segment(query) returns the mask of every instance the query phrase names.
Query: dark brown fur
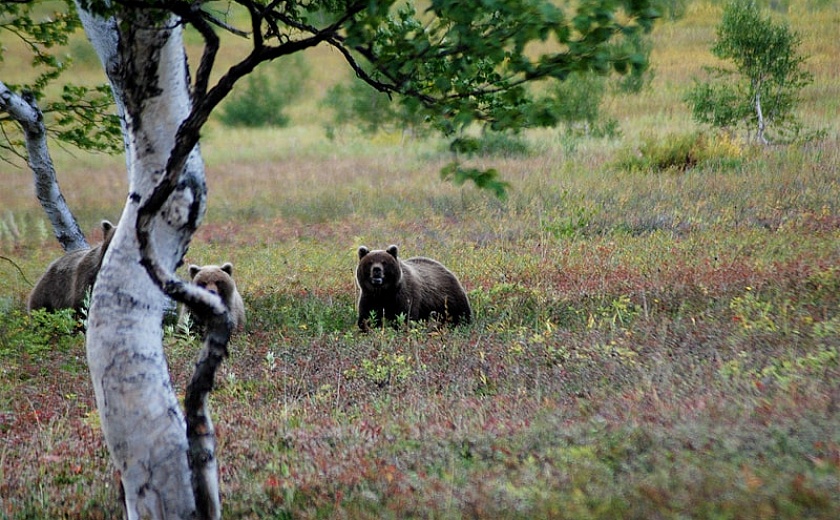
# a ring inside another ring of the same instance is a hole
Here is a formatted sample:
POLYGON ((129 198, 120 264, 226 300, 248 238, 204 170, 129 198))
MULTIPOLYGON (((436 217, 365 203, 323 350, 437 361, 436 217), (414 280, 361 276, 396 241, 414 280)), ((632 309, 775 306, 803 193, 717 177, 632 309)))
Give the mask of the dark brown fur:
POLYGON ((52 262, 36 284, 29 296, 27 307, 31 311, 37 309, 44 309, 51 311, 67 308, 72 308, 78 311, 82 309, 87 291, 92 288, 102 264, 102 260, 105 254, 116 229, 110 221, 103 220, 101 224, 103 232, 103 242, 91 248, 75 250, 68 253, 52 262))
POLYGON ((471 308, 465 291, 455 275, 439 262, 425 257, 415 257, 404 260, 398 259, 398 246, 392 245, 386 250, 370 250, 362 245, 358 250, 359 261, 356 271, 356 281, 361 293, 358 302, 358 326, 363 330, 382 326, 383 319, 393 322, 401 315, 412 321, 435 319, 456 325, 471 322, 471 308))

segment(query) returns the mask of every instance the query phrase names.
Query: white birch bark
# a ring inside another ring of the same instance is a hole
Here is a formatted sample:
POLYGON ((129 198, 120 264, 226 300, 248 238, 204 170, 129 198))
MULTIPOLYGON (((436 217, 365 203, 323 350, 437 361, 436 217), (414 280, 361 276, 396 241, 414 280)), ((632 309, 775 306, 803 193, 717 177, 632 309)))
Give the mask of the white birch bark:
MULTIPOLYGON (((138 210, 164 173, 179 125, 187 117, 191 105, 181 26, 173 19, 147 18, 124 23, 89 15, 80 8, 83 25, 105 68, 115 94, 126 141, 129 194, 118 227, 93 290, 86 341, 88 361, 104 434, 114 466, 119 469, 125 494, 126 515, 130 519, 219 518, 218 496, 207 512, 197 511, 189 462, 185 419, 172 386, 162 344, 162 317, 168 301, 142 265, 136 229, 138 210)), ((174 272, 205 209, 204 165, 196 147, 187 161, 177 189, 151 224, 150 244, 161 267, 174 272)))
POLYGON ((760 93, 757 89, 755 97, 755 107, 757 118, 757 128, 756 139, 761 143, 766 145, 768 142, 764 135, 766 126, 761 105, 761 98, 760 93))
POLYGON ((24 135, 28 163, 33 173, 36 195, 52 226, 57 239, 66 252, 89 247, 82 231, 67 205, 59 187, 55 170, 47 144, 47 135, 42 113, 31 96, 21 95, 10 90, 4 83, 0 82, 0 111, 5 112, 21 125, 24 135))

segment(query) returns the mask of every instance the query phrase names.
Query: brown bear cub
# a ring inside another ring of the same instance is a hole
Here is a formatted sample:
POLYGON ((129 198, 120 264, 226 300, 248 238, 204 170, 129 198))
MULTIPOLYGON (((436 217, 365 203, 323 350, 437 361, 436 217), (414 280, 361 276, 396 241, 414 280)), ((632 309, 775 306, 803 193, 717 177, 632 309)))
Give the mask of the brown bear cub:
MULTIPOLYGON (((216 265, 208 265, 204 266, 190 265, 188 270, 190 278, 193 284, 200 286, 219 296, 228 308, 234 321, 234 331, 243 330, 245 323, 245 308, 243 300, 237 289, 233 276, 233 263, 227 262, 220 266, 216 265)), ((204 327, 199 320, 198 326, 204 327)))
POLYGON ((465 291, 456 276, 439 262, 425 257, 415 257, 402 260, 398 258, 398 246, 392 245, 385 250, 369 250, 365 245, 358 248, 359 261, 356 271, 356 281, 361 293, 358 302, 358 326, 363 330, 368 330, 372 327, 381 327, 384 319, 392 323, 402 314, 406 320, 415 321, 433 319, 454 324, 469 323, 471 319, 471 308, 465 291))
POLYGON ((114 225, 107 220, 102 220, 101 225, 103 233, 103 242, 91 248, 79 249, 70 252, 52 262, 35 285, 28 298, 27 310, 45 309, 49 311, 71 308, 81 312, 87 291, 92 288, 101 267, 102 261, 116 229, 114 225))

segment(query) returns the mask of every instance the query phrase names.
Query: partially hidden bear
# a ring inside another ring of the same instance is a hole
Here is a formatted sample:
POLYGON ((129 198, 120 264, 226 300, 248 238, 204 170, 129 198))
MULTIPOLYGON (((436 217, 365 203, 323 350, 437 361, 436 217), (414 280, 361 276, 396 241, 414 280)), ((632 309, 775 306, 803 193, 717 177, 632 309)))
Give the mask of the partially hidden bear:
POLYGON ((109 220, 103 220, 100 225, 103 232, 103 241, 94 247, 75 250, 65 254, 51 263, 45 272, 36 283, 29 296, 27 306, 28 310, 45 309, 49 311, 70 308, 80 311, 83 306, 87 291, 92 288, 101 267, 102 261, 115 232, 116 228, 109 220))
MULTIPOLYGON (((190 279, 192 283, 218 295, 229 309, 234 321, 234 330, 240 331, 244 328, 246 319, 244 303, 233 278, 233 265, 229 261, 221 265, 208 265, 202 266, 190 265, 188 269, 190 279)), ((199 320, 199 325, 204 326, 199 320)))
POLYGON ((356 271, 356 281, 360 291, 358 303, 358 327, 363 330, 382 326, 383 318, 393 323, 402 314, 406 320, 416 321, 433 319, 457 325, 470 322, 473 314, 465 291, 456 276, 438 261, 423 257, 414 257, 403 260, 398 257, 398 246, 392 245, 385 250, 369 250, 365 245, 358 248, 359 260, 356 271))

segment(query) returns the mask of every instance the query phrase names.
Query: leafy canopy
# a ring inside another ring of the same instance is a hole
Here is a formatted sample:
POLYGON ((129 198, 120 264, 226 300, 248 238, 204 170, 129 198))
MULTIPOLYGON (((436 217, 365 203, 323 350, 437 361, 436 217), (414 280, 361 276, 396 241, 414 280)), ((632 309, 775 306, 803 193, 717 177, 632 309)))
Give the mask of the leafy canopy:
POLYGON ((398 7, 393 15, 389 14, 392 2, 385 2, 389 10, 365 16, 348 25, 345 45, 367 61, 371 71, 366 81, 378 89, 408 96, 406 102, 426 111, 430 120, 446 133, 453 133, 477 122, 490 125, 496 130, 555 125, 558 119, 525 88, 529 82, 544 79, 565 80, 571 73, 583 71, 641 73, 647 68, 647 55, 640 36, 651 27, 655 14, 646 1, 626 2, 611 0, 583 1, 570 17, 551 2, 535 0, 493 0, 470 2, 436 0, 431 2, 428 10, 418 14, 411 3, 398 7))
MULTIPOLYGON (((195 73, 193 113, 183 126, 183 150, 190 150, 202 125, 238 80, 252 72, 259 64, 324 43, 337 49, 360 79, 378 91, 395 96, 411 117, 419 117, 450 136, 475 124, 486 125, 495 130, 515 130, 531 126, 551 126, 559 122, 548 102, 540 100, 527 85, 538 80, 563 81, 576 71, 641 75, 648 67, 648 49, 643 40, 657 16, 653 0, 579 0, 564 10, 550 0, 431 0, 423 3, 388 0, 305 0, 284 2, 273 0, 80 0, 81 7, 97 13, 114 15, 128 24, 139 13, 164 21, 170 14, 195 27, 205 40, 205 51, 195 73), (251 40, 251 51, 211 85, 210 80, 220 42, 219 31, 251 40)), ((487 171, 474 175, 468 170, 463 173, 488 185, 487 171)))
MULTIPOLYGON (((57 96, 47 100, 47 88, 69 69, 71 62, 70 57, 58 55, 57 50, 68 43, 69 36, 81 27, 72 0, 65 0, 42 6, 36 1, 17 0, 0 3, 0 35, 18 40, 30 53, 32 69, 37 71, 34 79, 24 84, 5 83, 8 88, 34 103, 45 101, 40 108, 45 117, 45 123, 51 135, 60 141, 89 150, 115 152, 122 149, 119 119, 112 113, 113 104, 110 89, 107 85, 91 87, 65 83, 57 96)), ((16 122, 9 118, 0 116, 0 130, 4 139, 0 141, 0 155, 3 150, 19 155, 24 143, 16 122)), ((5 47, 0 45, 0 63, 4 58, 5 47)))

